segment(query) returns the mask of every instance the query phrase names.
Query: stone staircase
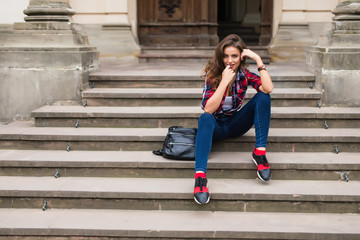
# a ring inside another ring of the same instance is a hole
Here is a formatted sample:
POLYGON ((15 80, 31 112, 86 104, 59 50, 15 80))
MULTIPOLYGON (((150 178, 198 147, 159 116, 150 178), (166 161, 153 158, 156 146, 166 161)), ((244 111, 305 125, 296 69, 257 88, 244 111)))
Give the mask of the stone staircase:
MULTIPOLYGON (((200 108, 202 82, 199 78, 202 64, 148 64, 117 66, 89 76, 93 88, 83 92, 83 103, 75 106, 45 106, 33 111, 34 122, 15 122, 0 128, 0 239, 135 239, 150 238, 195 239, 360 239, 360 108, 321 106, 321 92, 309 87, 314 85, 314 76, 289 63, 285 66, 273 64, 268 67, 275 86, 272 98, 271 128, 269 134, 268 157, 273 170, 273 179, 267 184, 257 179, 255 167, 249 156, 254 144, 254 129, 244 136, 215 144, 209 160, 208 172, 211 200, 208 205, 200 206, 193 201, 194 161, 171 161, 152 154, 151 150, 161 148, 168 126, 177 125, 196 127, 198 118, 202 112, 200 108)), ((255 94, 250 90, 247 99, 255 94)))
MULTIPOLYGON (((191 62, 208 61, 213 55, 216 46, 141 46, 140 54, 139 52, 138 56, 139 62, 144 63, 150 62, 154 63, 159 62, 172 62, 176 63, 183 62, 191 62)), ((270 58, 269 51, 267 46, 259 46, 257 42, 256 44, 251 45, 247 45, 249 49, 257 53, 262 58, 264 63, 267 64, 270 62, 270 58)), ((249 59, 248 62, 251 63, 255 63, 253 60, 249 59)))
POLYGON ((236 34, 239 36, 241 36, 245 43, 250 46, 259 44, 260 33, 256 33, 255 28, 254 26, 247 26, 239 22, 223 22, 219 21, 218 32, 219 39, 220 41, 230 34, 236 34))

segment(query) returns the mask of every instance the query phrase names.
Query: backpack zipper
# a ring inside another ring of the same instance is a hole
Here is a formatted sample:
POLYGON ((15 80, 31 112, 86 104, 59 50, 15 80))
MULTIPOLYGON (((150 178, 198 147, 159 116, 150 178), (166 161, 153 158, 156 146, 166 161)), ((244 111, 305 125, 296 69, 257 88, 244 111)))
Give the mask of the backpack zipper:
POLYGON ((173 135, 177 135, 190 136, 197 136, 194 134, 189 134, 177 133, 171 132, 168 134, 173 135))
POLYGON ((195 148, 195 144, 183 143, 171 142, 168 144, 173 145, 181 145, 190 146, 194 146, 195 148))

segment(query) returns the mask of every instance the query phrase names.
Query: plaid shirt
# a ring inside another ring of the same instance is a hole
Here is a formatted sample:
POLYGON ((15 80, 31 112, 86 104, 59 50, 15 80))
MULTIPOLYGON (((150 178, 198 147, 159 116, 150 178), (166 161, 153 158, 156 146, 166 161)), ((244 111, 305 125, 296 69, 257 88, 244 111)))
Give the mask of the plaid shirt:
MULTIPOLYGON (((258 92, 261 85, 261 81, 260 76, 245 69, 240 69, 237 73, 236 78, 232 86, 232 99, 233 105, 231 109, 225 111, 221 108, 223 107, 226 95, 225 91, 223 98, 219 107, 214 113, 215 117, 219 118, 225 115, 229 116, 240 109, 244 100, 245 96, 246 96, 247 86, 250 85, 258 92)), ((204 109, 207 102, 214 94, 215 90, 208 79, 205 79, 205 84, 203 92, 203 98, 201 108, 204 109)))

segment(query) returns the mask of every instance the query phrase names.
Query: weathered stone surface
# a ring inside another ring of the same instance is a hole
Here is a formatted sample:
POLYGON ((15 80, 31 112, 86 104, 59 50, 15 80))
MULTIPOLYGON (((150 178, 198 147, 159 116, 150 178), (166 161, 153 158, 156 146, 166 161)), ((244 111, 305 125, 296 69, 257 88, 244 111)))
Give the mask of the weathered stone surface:
POLYGON ((26 21, 58 21, 56 22, 62 21, 67 22, 71 20, 71 16, 75 15, 75 11, 71 8, 69 4, 69 0, 30 0, 28 8, 24 10, 24 14, 28 15, 23 19, 26 21))
MULTIPOLYGON (((130 108, 128 107, 84 107, 80 105, 75 106, 45 106, 32 112, 32 117, 35 117, 35 127, 74 127, 77 123, 79 127, 168 127, 178 125, 185 127, 192 127, 197 126, 199 117, 204 112, 199 106, 195 107, 191 106, 186 107, 182 106, 178 107, 143 107, 130 108)), ((271 114, 271 127, 280 128, 323 128, 325 120, 329 128, 353 128, 360 127, 360 109, 356 108, 344 108, 324 107, 320 108, 300 107, 272 107, 271 114)))
MULTIPOLYGON (((198 206, 188 204, 194 200, 191 191, 193 179, 189 178, 126 178, 62 177, 58 178, 50 177, 0 177, 0 199, 12 198, 17 204, 16 208, 21 207, 19 203, 27 203, 21 199, 27 197, 29 205, 37 199, 50 199, 48 208, 83 208, 80 203, 98 202, 102 202, 107 204, 97 206, 96 209, 103 209, 119 207, 115 200, 132 203, 128 206, 121 206, 126 209, 159 210, 195 210, 198 206), (72 206, 68 204, 74 202, 75 198, 79 201, 72 206), (55 198, 66 198, 62 203, 55 198), (159 204, 164 204, 165 209, 161 208, 159 204), (176 204, 172 208, 169 203, 176 204), (150 206, 148 202, 154 202, 150 206)), ((270 184, 264 184, 255 179, 212 179, 208 182, 212 187, 212 203, 208 205, 206 209, 201 209, 202 211, 210 209, 217 211, 228 210, 250 212, 281 212, 285 211, 290 212, 304 211, 308 212, 333 213, 338 211, 330 208, 326 210, 326 206, 337 206, 341 213, 360 213, 356 206, 360 203, 360 192, 353 190, 359 188, 359 182, 353 181, 347 183, 343 181, 323 181, 295 180, 283 181, 275 180, 270 184), (299 205, 291 210, 282 208, 282 204, 289 205, 299 205), (225 206, 227 202, 231 202, 230 206, 220 207, 223 202, 225 206), (248 205, 241 209, 235 207, 239 205, 248 205), (267 208, 260 206, 264 200, 267 208)), ((7 207, 5 202, 1 207, 7 207)))
POLYGON ((56 69, 47 72, 34 70, 30 71, 22 69, 10 69, 0 71, 0 85, 3 86, 0 90, 0 102, 2 103, 0 106, 0 115, 2 120, 23 119, 29 118, 32 110, 44 104, 48 104, 54 101, 67 99, 72 100, 80 99, 81 95, 80 90, 82 74, 79 70, 69 71, 65 69, 56 69))
POLYGON ((358 21, 336 21, 332 23, 333 25, 333 29, 336 30, 340 31, 343 30, 348 30, 353 31, 360 30, 360 22, 358 21))
MULTIPOLYGON (((55 175, 56 170, 59 170, 60 177, 129 177, 156 178, 160 176, 170 178, 192 178, 194 163, 193 161, 175 161, 166 159, 155 155, 150 151, 69 151, 15 150, 0 150, 0 176, 47 176, 51 177, 55 175)), ((349 153, 341 152, 340 154, 315 152, 301 153, 269 152, 267 156, 271 164, 273 171, 272 179, 285 180, 340 180, 344 181, 344 174, 347 173, 350 181, 360 180, 360 162, 359 164, 357 153, 349 153)), ((208 167, 211 178, 236 179, 252 179, 256 177, 255 166, 251 160, 249 152, 213 152, 210 154, 208 167)))
MULTIPOLYGON (((92 89, 88 89, 82 93, 83 100, 87 101, 88 106, 200 106, 201 102, 202 92, 202 88, 96 88, 92 89)), ((281 106, 316 106, 316 101, 319 101, 322 93, 315 89, 305 88, 280 88, 274 90, 271 94, 272 102, 272 106, 278 107, 281 106)), ((246 101, 247 101, 257 93, 252 87, 247 90, 246 101)))
MULTIPOLYGON (((141 151, 147 151, 161 148, 162 144, 167 132, 167 128, 45 128, 21 126, 17 127, 10 124, 6 127, 0 128, 0 149, 49 149, 58 150, 62 149, 66 150, 67 145, 70 144, 72 150, 118 150, 141 151)), ((359 129, 313 129, 291 128, 274 128, 269 131, 268 146, 270 151, 299 152, 334 152, 334 145, 337 145, 340 151, 349 152, 356 152, 360 150, 359 140, 360 134, 359 129)), ((249 132, 238 138, 234 138, 219 142, 214 143, 214 151, 249 151, 253 148, 255 137, 255 130, 250 128, 249 132)))
POLYGON ((305 59, 305 49, 309 46, 313 45, 316 41, 312 36, 308 25, 286 24, 280 24, 279 27, 278 32, 270 45, 269 50, 271 57, 271 62, 277 62, 293 60, 297 61, 301 60, 301 61, 305 59))
POLYGON ((316 46, 310 48, 307 53, 307 61, 308 69, 312 71, 316 76, 316 87, 322 90, 323 94, 323 104, 330 106, 351 106, 356 107, 360 106, 360 98, 357 89, 360 85, 359 77, 360 75, 359 67, 360 61, 360 54, 359 41, 360 33, 359 29, 360 23, 359 11, 360 1, 347 1, 339 3, 333 12, 336 16, 334 17, 333 28, 327 35, 322 37, 316 46))
POLYGON ((340 2, 332 12, 335 16, 333 19, 334 21, 351 20, 360 20, 360 1, 356 0, 350 0, 346 1, 340 2))
POLYGON ((60 22, 15 22, 13 26, 13 30, 18 31, 23 31, 34 30, 39 31, 41 30, 46 31, 50 30, 52 31, 56 30, 60 31, 71 30, 71 25, 74 23, 60 22))
POLYGON ((39 209, 1 209, 1 216, 6 220, 1 222, 2 234, 9 236, 46 236, 50 238, 56 236, 102 237, 106 237, 163 238, 201 238, 238 239, 264 239, 268 238, 277 239, 311 239, 328 240, 345 239, 354 240, 359 238, 360 232, 357 224, 360 220, 359 214, 322 214, 300 213, 253 213, 217 211, 197 211, 167 211, 113 210, 101 210, 51 209, 44 212, 39 209), (260 228, 258 227, 259 219, 266 219, 268 223, 260 228), (31 228, 26 227, 31 222, 31 228))
POLYGON ((32 110, 45 104, 49 104, 61 100, 81 101, 81 90, 88 88, 88 73, 98 70, 98 54, 94 48, 54 49, 50 51, 46 51, 46 49, 17 49, 13 48, 6 51, 0 51, 0 64, 1 68, 0 73, 1 77, 0 82, 1 87, 0 92, 0 119, 4 121, 9 121, 14 119, 28 119, 32 110))
POLYGON ((30 0, 28 8, 23 12, 28 15, 25 19, 27 23, 15 23, 12 31, 2 29, 0 35, 0 83, 1 87, 0 94, 0 121, 10 121, 16 119, 28 119, 32 110, 43 105, 58 101, 81 101, 81 91, 88 87, 88 73, 99 70, 99 54, 94 47, 89 46, 88 38, 80 25, 71 23, 71 16, 75 14, 69 4, 69 0, 30 0))
POLYGON ((359 94, 355 89, 360 88, 360 80, 359 82, 360 70, 353 71, 335 70, 324 70, 322 74, 323 79, 326 79, 326 82, 324 84, 324 90, 323 101, 328 105, 348 106, 359 107, 359 94))
MULTIPOLYGON (((99 54, 94 47, 90 46, 86 35, 82 30, 80 25, 62 22, 49 22, 45 21, 40 23, 39 22, 15 23, 15 29, 12 31, 5 31, 4 34, 0 34, 0 85, 2 86, 0 92, 0 121, 10 121, 16 119, 29 119, 31 111, 45 104, 49 104, 58 101, 80 101, 81 97, 81 91, 88 87, 88 74, 99 69, 99 54)), ((46 2, 42 2, 40 6, 45 6, 46 2)), ((36 5, 40 2, 31 2, 36 5)))
POLYGON ((82 26, 88 37, 89 41, 92 46, 96 47, 99 52, 102 59, 103 60, 107 58, 116 59, 127 57, 135 57, 139 54, 140 48, 136 42, 134 37, 131 31, 130 26, 126 25, 122 26, 122 25, 111 24, 105 25, 97 24, 84 24, 82 26))
MULTIPOLYGON (((164 61, 173 62, 202 62, 205 66, 207 62, 213 55, 215 50, 215 46, 185 46, 187 47, 181 46, 165 47, 161 46, 156 47, 142 46, 140 55, 138 55, 140 63, 153 62, 151 63, 164 61)), ((270 58, 267 47, 259 46, 251 46, 250 49, 258 54, 262 59, 265 64, 269 63, 270 58)), ((253 60, 249 59, 248 62, 255 63, 253 60)))

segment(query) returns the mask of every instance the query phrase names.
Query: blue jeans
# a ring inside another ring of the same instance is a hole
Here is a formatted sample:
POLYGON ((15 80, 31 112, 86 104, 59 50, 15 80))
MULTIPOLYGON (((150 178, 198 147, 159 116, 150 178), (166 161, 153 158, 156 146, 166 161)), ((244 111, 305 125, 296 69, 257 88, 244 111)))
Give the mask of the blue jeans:
POLYGON ((195 162, 195 171, 201 171, 206 172, 207 168, 208 156, 209 156, 213 141, 219 141, 226 138, 231 138, 238 137, 244 134, 255 124, 256 141, 255 146, 257 148, 262 147, 266 147, 270 122, 271 100, 270 95, 264 93, 259 91, 250 101, 237 112, 230 116, 222 118, 215 118, 214 115, 208 113, 204 113, 199 117, 198 128, 196 139, 195 162))

